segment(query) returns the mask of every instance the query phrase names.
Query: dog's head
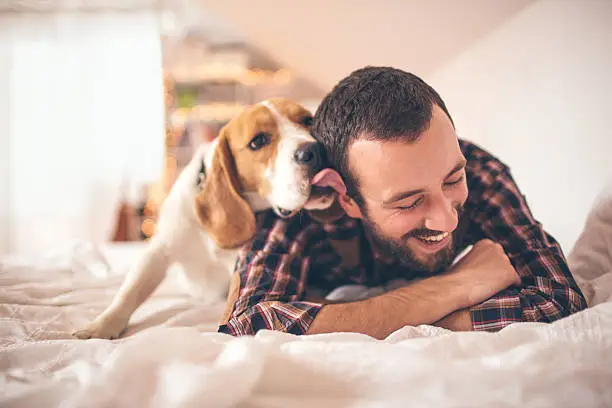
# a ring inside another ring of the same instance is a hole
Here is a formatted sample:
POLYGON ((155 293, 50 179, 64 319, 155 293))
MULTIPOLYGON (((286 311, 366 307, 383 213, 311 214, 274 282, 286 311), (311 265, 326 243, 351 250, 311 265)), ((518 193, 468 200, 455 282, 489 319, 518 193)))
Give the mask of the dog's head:
POLYGON ((255 232, 255 211, 271 208, 281 217, 288 218, 303 209, 320 211, 330 207, 334 201, 335 196, 330 189, 313 187, 311 183, 312 177, 325 166, 324 150, 309 133, 313 115, 299 104, 286 99, 276 98, 249 107, 228 123, 221 131, 211 148, 206 165, 206 177, 202 190, 196 200, 196 213, 199 220, 218 246, 222 248, 235 248, 252 238, 255 232))

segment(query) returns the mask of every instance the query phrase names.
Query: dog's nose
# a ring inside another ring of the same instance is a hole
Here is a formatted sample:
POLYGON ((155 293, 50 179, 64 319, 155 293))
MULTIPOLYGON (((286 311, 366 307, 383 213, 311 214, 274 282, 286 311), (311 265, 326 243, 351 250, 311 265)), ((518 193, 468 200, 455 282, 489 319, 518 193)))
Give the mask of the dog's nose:
POLYGON ((320 169, 323 163, 323 149, 320 143, 315 142, 313 143, 306 143, 300 146, 296 151, 294 155, 295 160, 300 164, 308 165, 311 168, 316 169, 320 169))

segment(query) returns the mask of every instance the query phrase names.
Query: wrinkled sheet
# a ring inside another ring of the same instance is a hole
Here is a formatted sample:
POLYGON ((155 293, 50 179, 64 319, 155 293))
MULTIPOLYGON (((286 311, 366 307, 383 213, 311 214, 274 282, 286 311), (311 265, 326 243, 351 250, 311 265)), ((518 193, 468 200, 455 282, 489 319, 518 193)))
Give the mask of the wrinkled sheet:
POLYGON ((80 242, 37 259, 4 259, 0 265, 0 407, 290 407, 409 407, 507 407, 511 406, 576 407, 612 406, 612 257, 612 202, 596 208, 570 257, 591 308, 551 324, 519 323, 496 333, 455 333, 431 326, 403 327, 382 342, 360 334, 342 333, 301 337, 264 330, 254 337, 235 338, 214 332, 224 305, 204 305, 181 294, 169 278, 149 301, 133 316, 126 338, 112 341, 94 339, 85 341, 71 339, 70 332, 88 322, 109 303, 129 266, 143 249, 142 244, 101 248, 80 242))

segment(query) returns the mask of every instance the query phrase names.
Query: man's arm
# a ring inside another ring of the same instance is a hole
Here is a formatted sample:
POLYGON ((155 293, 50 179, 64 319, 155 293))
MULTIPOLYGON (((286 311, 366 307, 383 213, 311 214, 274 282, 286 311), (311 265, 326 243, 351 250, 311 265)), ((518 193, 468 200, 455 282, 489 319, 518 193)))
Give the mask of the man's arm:
MULTIPOLYGON (((470 261, 446 274, 429 278, 372 298, 355 302, 332 304, 302 301, 303 291, 295 289, 305 287, 305 272, 294 266, 304 264, 297 259, 281 261, 287 254, 271 254, 259 253, 238 270, 245 284, 238 299, 234 302, 232 317, 220 327, 219 331, 235 335, 253 334, 262 329, 281 331, 297 334, 312 334, 336 332, 358 332, 380 339, 407 325, 432 324, 455 311, 464 309, 489 298, 510 285, 517 283, 518 277, 512 268, 499 264, 505 258, 487 254, 499 247, 489 241, 483 241, 472 250, 470 261), (482 262, 472 259, 480 254, 482 262)), ((459 327, 447 327, 454 330, 459 327)))
MULTIPOLYGON (((311 302, 303 300, 309 261, 296 254, 259 252, 244 253, 239 259, 237 272, 239 288, 229 291, 237 297, 232 299, 230 293, 229 306, 231 310, 226 321, 221 324, 219 331, 234 335, 253 334, 262 329, 281 331, 297 334, 311 334, 333 332, 359 332, 381 339, 405 325, 430 324, 457 309, 475 304, 467 294, 469 281, 462 273, 456 273, 430 278, 373 298, 350 303, 327 304, 323 302, 311 302)), ((503 288, 506 284, 498 287, 488 289, 478 300, 484 300, 503 288)))
POLYGON ((227 311, 217 331, 237 336, 242 335, 251 335, 262 329, 281 331, 296 334, 304 334, 322 305, 320 302, 308 302, 304 300, 309 268, 309 256, 302 256, 307 236, 313 232, 313 224, 302 226, 285 222, 270 214, 263 217, 263 223, 251 245, 240 252, 234 272, 234 277, 227 302, 227 311))
POLYGON ((288 262, 290 255, 259 252, 239 260, 242 264, 235 272, 239 278, 238 284, 239 288, 235 292, 235 297, 228 298, 228 309, 227 318, 221 322, 218 331, 236 336, 245 335, 252 335, 263 329, 279 331, 297 334, 304 334, 315 316, 322 306, 321 302, 309 302, 303 300, 304 291, 306 280, 304 262, 296 257, 294 262, 288 262))
POLYGON ((381 340, 394 331, 407 325, 413 326, 436 323, 441 326, 456 330, 469 330, 471 326, 468 312, 464 309, 484 301, 505 288, 521 282, 501 246, 489 240, 482 240, 450 271, 445 274, 417 281, 398 289, 363 301, 341 304, 327 305, 322 308, 312 323, 308 332, 310 334, 342 331, 364 333, 381 340))
POLYGON ((335 332, 356 332, 366 334, 378 339, 383 339, 393 332, 407 325, 414 326, 422 324, 431 324, 446 315, 464 306, 466 301, 466 289, 462 284, 460 279, 453 275, 447 275, 425 279, 381 295, 360 301, 325 305, 320 311, 312 323, 307 333, 312 334, 335 332))
MULTIPOLYGON (((470 195, 464 216, 469 218, 471 226, 469 233, 476 239, 490 239, 500 244, 509 258, 514 268, 521 278, 521 285, 504 290, 486 301, 469 308, 470 316, 475 330, 498 330, 512 323, 521 321, 550 322, 586 308, 586 302, 570 271, 560 246, 542 227, 534 218, 524 198, 512 177, 508 168, 496 160, 491 160, 479 169, 472 169, 472 175, 468 180, 470 195)), ((481 151, 475 154, 487 154, 481 151)))
MULTIPOLYGON (((506 257, 498 256, 502 248, 487 240, 475 245, 474 249, 450 273, 416 282, 391 292, 363 301, 340 304, 304 301, 307 278, 310 267, 310 257, 326 257, 315 248, 304 249, 301 245, 307 241, 320 242, 312 225, 299 229, 288 227, 285 222, 279 221, 270 227, 261 229, 251 248, 242 252, 237 263, 236 273, 228 301, 228 312, 218 331, 235 335, 253 334, 262 329, 276 330, 297 334, 335 332, 360 332, 380 339, 406 325, 430 324, 456 310, 468 307, 489 298, 494 294, 516 282, 518 278, 506 257)), ((325 273, 333 274, 331 269, 325 273)))

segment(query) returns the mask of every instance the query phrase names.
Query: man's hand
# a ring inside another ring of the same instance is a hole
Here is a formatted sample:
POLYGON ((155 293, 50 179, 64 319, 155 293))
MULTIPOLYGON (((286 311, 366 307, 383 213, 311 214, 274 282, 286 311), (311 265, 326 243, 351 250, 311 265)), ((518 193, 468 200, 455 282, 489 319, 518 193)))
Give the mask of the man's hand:
POLYGON ((464 301, 465 303, 462 308, 468 308, 476 304, 483 302, 509 286, 520 284, 521 280, 504 251, 502 246, 488 239, 484 239, 476 243, 473 249, 456 264, 448 274, 454 276, 462 287, 466 295, 464 301))
POLYGON ((462 309, 454 312, 446 316, 433 324, 435 326, 444 328, 449 330, 456 331, 473 331, 473 323, 471 317, 470 311, 467 309, 462 309))

